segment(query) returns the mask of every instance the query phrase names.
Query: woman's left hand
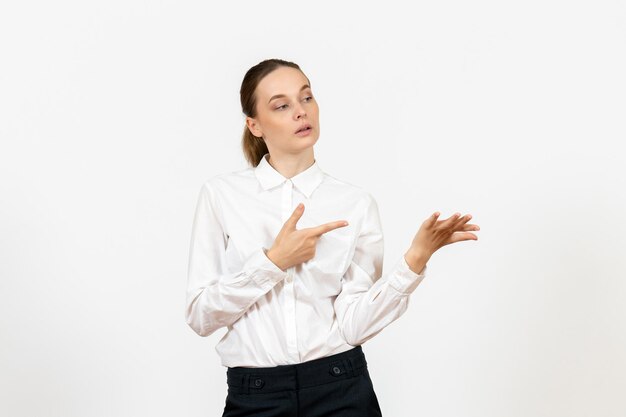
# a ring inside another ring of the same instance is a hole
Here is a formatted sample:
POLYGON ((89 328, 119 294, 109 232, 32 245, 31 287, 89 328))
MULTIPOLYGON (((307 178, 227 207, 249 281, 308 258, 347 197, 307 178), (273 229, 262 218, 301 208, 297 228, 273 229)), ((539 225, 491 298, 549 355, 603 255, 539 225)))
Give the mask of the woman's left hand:
POLYGON ((411 246, 405 255, 406 262, 414 269, 421 272, 423 267, 434 253, 442 247, 449 244, 467 240, 478 240, 477 235, 468 231, 472 230, 476 231, 481 229, 479 226, 474 224, 466 224, 472 217, 470 214, 460 217, 460 213, 456 213, 445 220, 437 221, 440 212, 436 212, 423 222, 412 242, 411 246))

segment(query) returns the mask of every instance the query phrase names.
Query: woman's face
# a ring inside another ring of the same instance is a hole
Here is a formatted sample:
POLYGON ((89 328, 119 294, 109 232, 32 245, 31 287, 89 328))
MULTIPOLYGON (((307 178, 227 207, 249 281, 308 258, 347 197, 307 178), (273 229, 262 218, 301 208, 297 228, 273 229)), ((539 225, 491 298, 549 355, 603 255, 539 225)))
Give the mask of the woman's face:
POLYGON ((257 86, 256 91, 256 106, 257 114, 255 118, 246 117, 246 122, 251 132, 258 137, 263 137, 270 153, 299 153, 303 150, 313 146, 319 138, 319 109, 307 79, 300 70, 289 67, 279 67, 263 78, 257 86), (306 136, 295 134, 305 124, 309 124, 311 129, 306 136))

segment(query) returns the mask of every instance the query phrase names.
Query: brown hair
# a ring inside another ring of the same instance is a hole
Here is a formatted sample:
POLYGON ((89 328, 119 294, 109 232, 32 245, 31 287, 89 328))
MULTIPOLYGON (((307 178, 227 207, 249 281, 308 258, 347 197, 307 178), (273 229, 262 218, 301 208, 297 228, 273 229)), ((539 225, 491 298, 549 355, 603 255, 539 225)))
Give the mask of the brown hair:
MULTIPOLYGON (((254 118, 257 114, 256 106, 257 102, 257 98, 255 92, 258 85, 264 77, 279 67, 284 66, 294 68, 302 71, 296 63, 279 59, 267 59, 250 68, 246 73, 243 79, 240 90, 240 98, 242 110, 245 116, 254 118)), ((245 157, 249 164, 256 168, 265 153, 269 153, 264 138, 253 136, 246 123, 242 137, 242 146, 245 157)))

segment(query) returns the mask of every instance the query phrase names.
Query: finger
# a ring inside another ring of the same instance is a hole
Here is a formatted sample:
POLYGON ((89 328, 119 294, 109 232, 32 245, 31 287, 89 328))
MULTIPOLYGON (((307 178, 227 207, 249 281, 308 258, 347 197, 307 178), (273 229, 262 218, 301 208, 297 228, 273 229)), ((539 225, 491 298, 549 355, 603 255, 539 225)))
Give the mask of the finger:
POLYGON ((289 228, 294 229, 296 228, 297 223, 301 217, 304 211, 304 204, 300 203, 294 210, 291 215, 287 220, 284 225, 285 228, 289 228))
POLYGON ((478 240, 478 238, 475 234, 468 232, 455 232, 450 238, 447 243, 448 244, 469 240, 478 240))
MULTIPOLYGON (((442 224, 442 228, 456 231, 457 230, 461 230, 461 226, 469 221, 472 217, 470 214, 463 216, 459 217, 461 213, 455 213, 451 218, 452 220, 448 223, 446 223, 442 224)), ((447 221, 451 219, 446 220, 447 221)))
POLYGON ((346 221, 334 221, 336 222, 332 222, 317 226, 309 229, 313 235, 317 236, 321 236, 323 234, 338 228, 341 227, 347 226, 349 223, 346 221))
POLYGON ((440 228, 445 229, 449 229, 453 227, 455 223, 459 220, 460 213, 457 212, 451 216, 447 219, 442 221, 440 225, 440 228))
POLYGON ((440 214, 440 212, 434 212, 429 218, 427 222, 427 226, 430 227, 434 226, 435 225, 440 214))
POLYGON ((460 217, 455 223, 454 228, 457 229, 458 229, 465 224, 472 218, 471 214, 467 214, 467 215, 460 217))
POLYGON ((472 224, 466 224, 462 226, 460 230, 463 231, 468 231, 472 230, 476 231, 480 230, 480 227, 478 225, 472 224))

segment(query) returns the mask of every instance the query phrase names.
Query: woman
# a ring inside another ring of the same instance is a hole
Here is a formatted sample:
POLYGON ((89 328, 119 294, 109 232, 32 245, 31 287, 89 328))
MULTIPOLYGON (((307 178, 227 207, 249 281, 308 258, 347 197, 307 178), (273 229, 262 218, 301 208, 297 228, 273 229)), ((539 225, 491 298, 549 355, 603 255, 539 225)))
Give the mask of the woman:
POLYGON ((383 235, 376 201, 366 190, 325 174, 314 157, 314 146, 320 135, 319 110, 308 79, 295 63, 271 58, 258 64, 245 73, 240 92, 242 109, 246 117, 242 149, 252 167, 217 175, 202 184, 193 223, 185 316, 187 324, 201 336, 209 336, 222 326, 228 329, 215 348, 227 370, 228 392, 222 417, 247 416, 382 416, 361 345, 403 314, 408 305, 409 297, 425 276, 427 262, 435 251, 447 244, 478 238, 469 230, 479 230, 478 225, 468 224, 471 215, 460 217, 458 213, 440 222, 438 211, 424 221, 408 249, 389 273, 382 275, 383 235))

